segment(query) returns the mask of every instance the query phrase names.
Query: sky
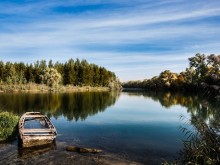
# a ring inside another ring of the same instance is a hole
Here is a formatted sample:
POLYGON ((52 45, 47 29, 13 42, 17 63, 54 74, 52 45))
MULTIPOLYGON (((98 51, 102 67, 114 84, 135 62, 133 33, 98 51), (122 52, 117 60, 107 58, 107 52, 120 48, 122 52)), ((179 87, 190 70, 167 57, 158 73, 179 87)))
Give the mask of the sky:
POLYGON ((168 70, 179 73, 189 66, 188 58, 193 56, 197 53, 208 54, 220 54, 220 0, 64 0, 0 0, 0 60, 4 61, 32 63, 38 60, 49 60, 65 62, 71 58, 85 59, 90 63, 94 63, 107 69, 114 72, 122 82, 130 80, 141 80, 159 75, 161 71, 168 70))

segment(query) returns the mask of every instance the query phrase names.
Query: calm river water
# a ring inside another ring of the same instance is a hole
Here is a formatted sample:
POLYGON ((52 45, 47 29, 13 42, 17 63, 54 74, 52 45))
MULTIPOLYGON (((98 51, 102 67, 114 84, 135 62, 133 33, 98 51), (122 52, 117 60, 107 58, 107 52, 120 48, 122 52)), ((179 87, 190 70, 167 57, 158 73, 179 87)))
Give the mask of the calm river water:
MULTIPOLYGON (((204 120, 208 120, 213 117, 212 110, 210 113, 210 105, 213 110, 212 104, 200 97, 189 95, 167 93, 145 92, 123 92, 119 93, 103 92, 96 92, 92 93, 63 93, 41 94, 12 94, 0 93, 0 108, 14 113, 20 115, 27 111, 40 111, 50 117, 57 130, 58 134, 56 141, 59 144, 101 149, 108 153, 116 154, 126 159, 144 164, 159 164, 165 160, 172 160, 176 158, 180 149, 182 148, 182 142, 184 136, 180 129, 186 121, 181 120, 179 116, 183 115, 186 119, 190 119, 191 114, 199 114, 204 120)), ((4 156, 5 145, 9 145, 16 150, 20 150, 16 147, 17 139, 15 141, 0 145, 0 160, 11 159, 11 157, 4 156)), ((17 155, 12 158, 16 159, 17 155)))

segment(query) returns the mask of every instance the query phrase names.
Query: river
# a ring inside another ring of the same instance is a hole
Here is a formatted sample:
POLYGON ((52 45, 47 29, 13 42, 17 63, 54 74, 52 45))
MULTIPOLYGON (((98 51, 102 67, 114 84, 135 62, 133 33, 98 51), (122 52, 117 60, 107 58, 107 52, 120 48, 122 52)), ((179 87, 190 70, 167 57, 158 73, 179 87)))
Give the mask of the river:
POLYGON ((124 159, 142 164, 159 164, 165 160, 172 161, 179 156, 178 154, 183 146, 182 141, 186 138, 180 127, 190 127, 186 124, 193 113, 199 115, 206 121, 214 120, 217 110, 219 113, 219 108, 215 106, 215 103, 209 101, 204 98, 197 95, 188 95, 180 93, 176 93, 164 92, 160 93, 154 92, 95 92, 73 93, 45 93, 41 94, 15 93, 0 93, 0 105, 1 109, 20 115, 28 111, 39 111, 47 115, 51 120, 57 129, 58 135, 56 139, 56 146, 48 149, 40 149, 40 152, 24 152, 17 145, 17 140, 10 142, 0 144, 0 162, 3 163, 13 159, 15 164, 19 164, 18 161, 24 164, 30 159, 34 162, 36 154, 38 159, 46 153, 49 154, 58 148, 58 150, 64 149, 66 145, 72 145, 76 146, 102 149, 105 153, 114 154, 124 159))

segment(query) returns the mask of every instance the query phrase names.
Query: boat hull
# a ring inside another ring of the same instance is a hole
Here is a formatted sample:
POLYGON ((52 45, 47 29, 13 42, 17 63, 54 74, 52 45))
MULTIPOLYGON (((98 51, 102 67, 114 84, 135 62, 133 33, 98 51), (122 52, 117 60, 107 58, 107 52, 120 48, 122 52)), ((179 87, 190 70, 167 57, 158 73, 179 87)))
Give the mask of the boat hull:
POLYGON ((45 136, 41 137, 37 136, 38 137, 34 136, 26 136, 24 137, 23 138, 22 143, 22 147, 26 148, 27 147, 31 147, 44 145, 49 144, 54 142, 55 138, 54 136, 45 136))
POLYGON ((22 147, 31 147, 49 144, 54 142, 56 137, 56 135, 57 133, 55 128, 48 118, 44 115, 43 115, 39 112, 28 112, 23 115, 22 116, 19 121, 19 131, 21 143, 22 147))

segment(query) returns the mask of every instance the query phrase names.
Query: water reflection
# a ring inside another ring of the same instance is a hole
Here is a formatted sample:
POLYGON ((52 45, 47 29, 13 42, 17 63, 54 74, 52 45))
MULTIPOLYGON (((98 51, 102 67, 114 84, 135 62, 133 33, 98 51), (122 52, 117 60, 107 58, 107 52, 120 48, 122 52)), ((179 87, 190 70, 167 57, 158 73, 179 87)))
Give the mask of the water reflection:
MULTIPOLYGON (((0 106, 6 110, 20 115, 27 111, 40 111, 47 114, 50 117, 58 132, 57 140, 58 148, 62 146, 62 154, 65 149, 64 145, 74 145, 91 148, 98 148, 110 153, 116 153, 121 156, 144 164, 160 164, 161 160, 168 159, 172 160, 183 145, 180 139, 184 138, 179 128, 183 123, 179 120, 179 116, 184 113, 187 117, 194 116, 198 116, 205 121, 209 121, 213 123, 219 121, 219 117, 220 109, 219 102, 209 99, 204 96, 190 94, 166 92, 132 92, 112 93, 106 92, 102 93, 73 93, 33 94, 10 94, 0 93, 0 106)), ((51 154, 51 148, 45 148, 36 153, 28 155, 29 151, 21 153, 19 153, 20 157, 25 158, 36 154, 39 155, 43 153, 51 154)), ((2 160, 8 160, 8 154, 4 153, 0 145, 0 165, 2 160)), ((10 154, 14 159, 12 149, 10 154)), ((48 156, 45 156, 45 162, 48 156)))
MULTIPOLYGON (((116 101, 119 97, 120 93, 114 92, 95 92, 93 93, 90 92, 86 93, 63 93, 31 94, 25 93, 21 94, 17 93, 13 93, 8 94, 4 93, 0 94, 0 105, 1 109, 12 112, 16 114, 20 115, 27 111, 40 111, 47 114, 50 118, 52 116, 56 118, 60 116, 65 116, 69 121, 73 120, 78 121, 79 119, 84 120, 89 116, 97 114, 99 112, 103 112, 108 107, 114 105, 116 101)), ((159 92, 153 91, 143 92, 125 92, 130 96, 144 96, 144 98, 153 100, 160 103, 164 108, 168 109, 175 105, 179 105, 187 108, 187 112, 192 115, 197 116, 205 121, 215 122, 220 119, 220 103, 212 99, 208 99, 204 96, 186 93, 172 92, 159 92)))
POLYGON ((35 156, 44 154, 50 151, 55 150, 57 149, 56 142, 55 140, 53 143, 41 146, 34 147, 28 148, 18 148, 18 158, 27 159, 33 157, 33 155, 35 156))
POLYGON ((56 118, 60 116, 65 116, 69 121, 74 120, 78 121, 79 119, 84 120, 89 116, 97 114, 99 112, 105 111, 106 108, 115 104, 116 101, 120 94, 116 92, 86 92, 84 93, 55 93, 39 94, 35 94, 21 93, 23 94, 16 93, 12 93, 8 94, 4 93, 0 94, 0 107, 4 110, 20 115, 28 111, 40 111, 46 114, 50 117, 52 116, 56 118))
POLYGON ((131 96, 134 95, 144 96, 147 99, 151 99, 155 101, 160 103, 161 105, 167 109, 171 108, 172 106, 179 105, 183 107, 187 108, 187 112, 193 116, 194 116, 198 117, 204 121, 208 121, 210 124, 214 124, 220 122, 220 102, 216 101, 215 99, 209 98, 203 95, 198 94, 174 92, 163 92, 150 91, 146 92, 131 92, 127 93, 131 96))

